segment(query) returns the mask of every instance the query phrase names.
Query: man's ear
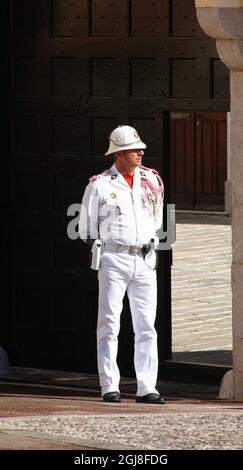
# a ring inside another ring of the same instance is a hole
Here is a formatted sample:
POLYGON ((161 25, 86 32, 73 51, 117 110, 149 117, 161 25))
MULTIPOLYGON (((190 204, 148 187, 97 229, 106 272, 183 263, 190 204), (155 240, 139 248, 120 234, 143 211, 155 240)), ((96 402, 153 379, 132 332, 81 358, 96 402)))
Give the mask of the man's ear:
POLYGON ((116 160, 120 158, 121 156, 122 158, 123 152, 121 151, 117 151, 115 154, 115 158, 116 160))

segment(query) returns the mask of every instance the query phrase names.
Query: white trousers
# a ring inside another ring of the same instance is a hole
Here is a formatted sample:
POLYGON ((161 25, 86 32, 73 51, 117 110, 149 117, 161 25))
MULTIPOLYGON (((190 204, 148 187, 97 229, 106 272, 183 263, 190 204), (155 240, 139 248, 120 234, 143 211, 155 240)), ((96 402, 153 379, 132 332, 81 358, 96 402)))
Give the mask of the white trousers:
POLYGON ((129 299, 133 328, 135 336, 134 353, 134 363, 137 381, 137 395, 141 396, 157 392, 156 387, 158 368, 157 335, 154 326, 157 302, 157 287, 156 272, 146 265, 141 255, 131 255, 127 253, 117 253, 106 251, 102 254, 100 269, 98 274, 99 284, 99 302, 97 332, 97 344, 98 368, 102 395, 112 391, 119 391, 120 374, 117 364, 118 338, 120 327, 120 317, 123 306, 123 300, 126 290, 129 299))

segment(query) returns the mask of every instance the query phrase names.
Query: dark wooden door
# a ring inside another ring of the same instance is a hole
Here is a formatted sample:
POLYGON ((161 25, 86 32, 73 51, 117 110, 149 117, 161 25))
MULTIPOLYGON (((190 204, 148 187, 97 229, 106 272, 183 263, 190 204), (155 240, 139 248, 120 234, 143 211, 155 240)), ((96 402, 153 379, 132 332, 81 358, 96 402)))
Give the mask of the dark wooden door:
POLYGON ((172 200, 178 209, 213 210, 224 210, 224 187, 227 176, 227 117, 225 112, 214 112, 175 112, 171 113, 171 176, 172 200))
MULTIPOLYGON (((154 73, 160 74, 161 56, 160 49, 154 47, 157 10, 151 1, 148 16, 141 16, 141 9, 145 11, 146 2, 109 1, 51 0, 12 0, 13 44, 13 111, 12 118, 14 173, 14 214, 15 218, 14 257, 14 296, 11 323, 11 342, 8 349, 13 365, 43 367, 92 372, 96 371, 97 274, 89 269, 87 248, 77 239, 70 239, 67 234, 67 225, 78 213, 67 216, 68 207, 79 204, 90 175, 99 173, 112 164, 112 159, 103 156, 108 146, 108 134, 119 124, 130 124, 136 127, 149 148, 144 164, 156 168, 163 174, 169 196, 169 180, 164 162, 165 128, 166 114, 160 106, 157 110, 155 99, 158 89, 154 73), (142 48, 148 39, 146 53, 142 48)), ((161 358, 170 356, 170 258, 164 252, 158 274, 164 279, 159 290, 158 323, 161 358)), ((133 340, 126 307, 121 332, 120 362, 123 374, 131 373, 133 361, 131 354, 133 340)))
MULTIPOLYGON (((97 287, 96 276, 88 269, 87 250, 79 241, 67 237, 67 226, 73 216, 66 216, 69 206, 79 202, 90 175, 101 171, 111 163, 103 157, 108 145, 107 136, 117 124, 130 124, 137 128, 148 147, 144 164, 159 169, 165 182, 166 202, 170 202, 170 163, 178 150, 182 158, 188 157, 190 162, 174 160, 185 179, 175 177, 184 205, 195 206, 195 198, 191 203, 191 181, 195 181, 195 158, 189 138, 190 133, 195 134, 195 117, 185 116, 185 123, 177 123, 174 130, 188 147, 186 151, 175 141, 171 160, 170 151, 168 115, 170 111, 229 110, 228 71, 218 58, 214 40, 206 37, 197 23, 194 0, 138 0, 3 0, 2 21, 8 31, 1 27, 5 56, 11 43, 11 61, 7 56, 6 83, 0 90, 6 98, 11 90, 12 115, 11 122, 12 142, 10 146, 9 125, 2 138, 5 160, 4 177, 1 186, 8 203, 13 205, 15 224, 13 242, 9 240, 9 228, 5 229, 3 247, 7 275, 3 305, 6 311, 3 339, 13 364, 92 371, 96 370, 95 332, 96 326, 97 287), (14 289, 10 290, 10 265, 14 273, 14 289)), ((169 358, 171 346, 170 303, 170 254, 163 251, 158 273, 159 287, 158 327, 160 358, 169 358)), ((121 361, 124 373, 130 369, 131 357, 128 348, 126 320, 125 316, 121 334, 121 361)), ((7 97, 1 111, 5 125, 10 106, 7 97)), ((199 204, 205 199, 205 190, 201 184, 199 204)), ((199 154, 202 162, 205 149, 201 149, 199 154)))

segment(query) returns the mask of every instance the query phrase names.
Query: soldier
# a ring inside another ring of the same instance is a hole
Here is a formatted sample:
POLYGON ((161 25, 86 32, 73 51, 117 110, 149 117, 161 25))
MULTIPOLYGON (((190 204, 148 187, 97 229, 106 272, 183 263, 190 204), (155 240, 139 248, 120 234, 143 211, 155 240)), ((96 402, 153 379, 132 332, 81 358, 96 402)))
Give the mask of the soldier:
POLYGON ((120 317, 123 306, 123 299, 126 291, 129 299, 135 337, 134 354, 134 361, 137 383, 136 402, 143 403, 161 404, 166 403, 156 389, 157 373, 158 368, 157 335, 154 327, 157 303, 156 256, 155 249, 158 232, 162 224, 163 198, 163 183, 157 171, 142 166, 142 159, 146 146, 142 141, 134 128, 125 125, 115 128, 109 138, 109 148, 106 155, 115 157, 115 161, 111 168, 96 176, 92 176, 83 196, 79 226, 79 236, 92 247, 93 258, 91 267, 98 269, 99 291, 99 299, 97 333, 97 348, 99 377, 103 402, 121 402, 119 387, 120 375, 117 363, 118 337, 120 325, 120 317))

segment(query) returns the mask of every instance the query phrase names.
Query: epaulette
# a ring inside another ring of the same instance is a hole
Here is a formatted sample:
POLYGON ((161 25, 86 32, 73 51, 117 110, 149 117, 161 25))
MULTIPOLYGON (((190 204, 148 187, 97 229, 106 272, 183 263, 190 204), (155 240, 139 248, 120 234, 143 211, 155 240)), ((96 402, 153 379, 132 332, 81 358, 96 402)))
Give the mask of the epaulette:
POLYGON ((152 168, 149 168, 144 166, 140 166, 140 168, 144 170, 151 171, 155 174, 159 174, 160 173, 156 170, 152 168))
POLYGON ((103 177, 103 176, 107 176, 109 174, 110 170, 109 168, 108 170, 106 170, 103 172, 97 175, 94 175, 89 178, 89 182, 90 181, 92 182, 97 180, 103 177))

